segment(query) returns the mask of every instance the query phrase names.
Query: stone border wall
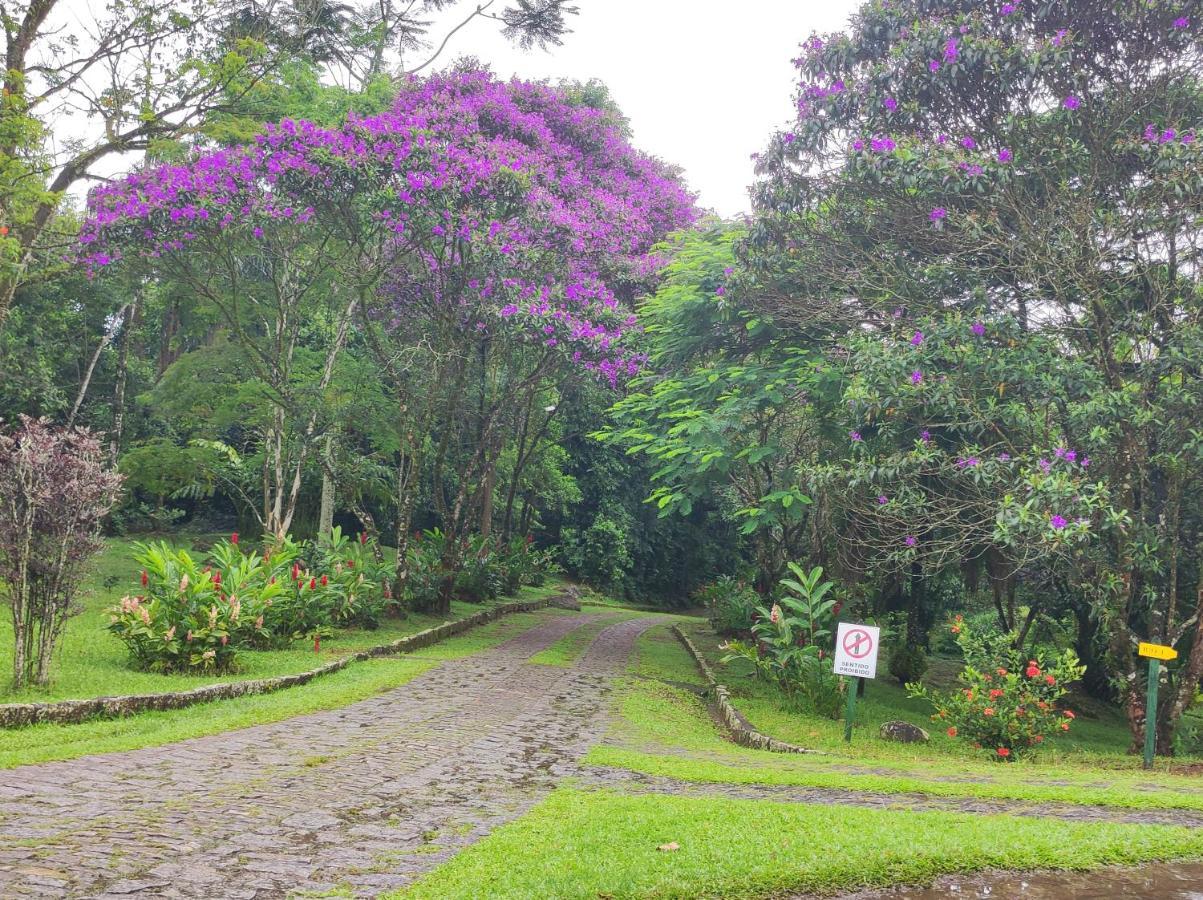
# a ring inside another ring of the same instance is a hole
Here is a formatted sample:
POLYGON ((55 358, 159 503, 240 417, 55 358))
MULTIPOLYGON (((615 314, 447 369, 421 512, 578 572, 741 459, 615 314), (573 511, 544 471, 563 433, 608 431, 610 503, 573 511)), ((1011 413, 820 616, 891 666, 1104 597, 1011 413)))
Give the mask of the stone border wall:
POLYGON ((756 730, 731 702, 728 688, 719 682, 708 663, 679 625, 673 624, 671 629, 693 658, 708 685, 708 695, 715 712, 736 743, 754 749, 785 753, 818 753, 822 752, 805 748, 775 739, 756 730))
POLYGON ((412 652, 508 614, 530 611, 554 605, 579 610, 581 606, 571 591, 556 597, 532 601, 516 601, 488 608, 459 620, 449 621, 388 643, 354 653, 309 671, 261 679, 214 684, 185 691, 61 701, 57 702, 0 704, 0 728, 17 728, 40 723, 75 724, 94 719, 118 718, 145 711, 178 709, 201 703, 272 692, 308 683, 314 679, 343 669, 355 662, 383 656, 412 652))

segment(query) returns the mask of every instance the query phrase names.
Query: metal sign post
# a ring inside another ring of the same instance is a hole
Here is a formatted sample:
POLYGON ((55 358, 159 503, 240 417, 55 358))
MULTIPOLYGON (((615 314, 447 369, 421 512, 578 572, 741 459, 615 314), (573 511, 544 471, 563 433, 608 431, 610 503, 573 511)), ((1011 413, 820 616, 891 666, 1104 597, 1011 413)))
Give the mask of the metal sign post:
POLYGON ((1145 734, 1143 767, 1149 770, 1153 765, 1156 742, 1157 702, 1161 660, 1171 660, 1176 658, 1178 654, 1172 647, 1142 642, 1138 648, 1139 655, 1149 659, 1145 720, 1145 734))
POLYGON ((841 622, 838 626, 835 646, 834 673, 850 678, 845 687, 847 692, 847 704, 845 714, 845 742, 851 742, 856 698, 860 685, 865 678, 875 679, 880 635, 879 627, 841 622))

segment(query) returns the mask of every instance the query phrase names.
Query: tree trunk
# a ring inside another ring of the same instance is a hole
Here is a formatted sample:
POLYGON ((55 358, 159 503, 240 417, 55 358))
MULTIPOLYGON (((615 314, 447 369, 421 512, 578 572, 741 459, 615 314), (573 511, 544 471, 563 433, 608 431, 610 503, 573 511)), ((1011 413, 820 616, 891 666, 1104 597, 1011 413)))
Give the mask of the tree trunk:
POLYGON ((329 537, 332 532, 335 501, 335 483, 331 473, 333 466, 333 451, 334 441, 332 433, 327 433, 326 438, 322 471, 322 484, 319 515, 318 530, 319 536, 329 537))
MULTIPOLYGON (((112 340, 119 325, 115 324, 105 332, 97 346, 86 369, 74 402, 66 421, 68 427, 72 426, 85 398, 96 367, 103 352, 112 340)), ((125 321, 131 303, 125 303, 117 314, 117 322, 125 321)))
POLYGON ((120 454, 123 435, 126 390, 128 374, 128 365, 132 335, 139 309, 138 296, 136 296, 128 308, 122 328, 122 337, 117 367, 113 406, 113 420, 109 436, 109 463, 115 466, 120 454))

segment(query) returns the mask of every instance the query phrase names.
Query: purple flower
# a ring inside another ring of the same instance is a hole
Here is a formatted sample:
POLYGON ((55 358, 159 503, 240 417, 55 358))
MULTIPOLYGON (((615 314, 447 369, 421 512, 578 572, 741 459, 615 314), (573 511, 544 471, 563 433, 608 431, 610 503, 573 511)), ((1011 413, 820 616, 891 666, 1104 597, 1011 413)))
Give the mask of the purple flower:
POLYGON ((913 346, 918 347, 924 342, 924 336, 922 331, 916 330, 910 341, 913 346))
POLYGON ((934 207, 929 214, 929 218, 933 223, 943 220, 947 215, 946 209, 942 207, 934 207))
POLYGON ((999 163, 1009 163, 1012 159, 1012 151, 1007 148, 1003 148, 998 151, 997 158, 999 163))
POLYGON ((927 430, 921 431, 920 437, 921 441, 925 443, 930 443, 931 439, 931 433, 927 430))
POLYGON ((958 57, 958 41, 954 38, 950 38, 945 45, 943 57, 944 61, 950 63, 955 61, 958 57))
POLYGON ((975 321, 971 327, 971 332, 976 336, 980 337, 984 335, 986 329, 983 323, 979 321, 975 321))
POLYGON ((734 272, 734 268, 732 266, 728 266, 724 268, 723 273, 725 275, 730 275, 734 272))
POLYGON ((1064 457, 1066 461, 1071 463, 1075 462, 1077 458, 1077 454, 1075 450, 1070 449, 1065 452, 1064 457))
POLYGON ((254 237, 258 238, 262 238, 264 235, 264 231, 262 227, 256 226, 253 230, 254 237))
POLYGON ((1001 452, 997 457, 998 461, 1005 462, 1011 460, 1010 454, 1006 452, 1001 452))
POLYGON ((892 97, 889 97, 884 100, 883 105, 887 110, 893 111, 897 109, 897 103, 896 99, 892 97))
POLYGON ((972 150, 976 148, 976 141, 970 136, 965 136, 961 141, 961 145, 966 149, 972 150))
POLYGON ((899 319, 903 316, 904 312, 901 307, 896 307, 893 312, 893 316, 895 319, 899 319))
POLYGON ((513 304, 508 304, 501 309, 500 314, 504 317, 510 317, 518 312, 518 307, 513 304))
POLYGON ((1065 97, 1062 104, 1065 109, 1072 110, 1076 110, 1080 107, 1081 101, 1076 95, 1070 95, 1065 97))
POLYGON ((921 370, 914 370, 911 374, 911 379, 912 383, 917 385, 921 383, 923 379, 923 375, 921 370))
POLYGON ((1195 138, 1194 132, 1188 132, 1183 133, 1180 139, 1180 143, 1188 145, 1194 142, 1195 138))
POLYGON ((973 456, 969 457, 962 457, 958 459, 954 465, 957 468, 961 469, 975 467, 980 464, 980 458, 973 456))
POLYGON ((1065 528, 1068 523, 1066 519, 1060 515, 1053 515, 1050 519, 1050 524, 1053 529, 1058 530, 1065 528))
POLYGON ((863 150, 865 145, 863 140, 858 139, 852 142, 852 149, 859 152, 863 150))
POLYGON ((937 72, 940 68, 940 63, 936 60, 929 60, 928 67, 931 72, 937 72))
POLYGON ((716 288, 715 293, 718 296, 723 296, 725 293, 725 287, 721 285, 716 288))
POLYGON ((784 143, 788 144, 794 142, 796 138, 795 134, 791 132, 784 134, 783 139, 784 143))
POLYGON ((1038 467, 1046 474, 1050 473, 1051 468, 1051 464, 1046 458, 1040 458, 1037 463, 1038 467))
POLYGON ((1081 461, 1081 466, 1084 468, 1088 468, 1090 465, 1090 458, 1086 455, 1081 461))
POLYGON ((852 442, 860 442, 863 440, 862 436, 859 431, 853 430, 849 432, 849 437, 852 442))
POLYGON ((908 535, 905 539, 905 543, 907 547, 912 547, 916 546, 917 542, 917 538, 913 535, 908 535))
POLYGON ((1173 25, 1174 29, 1184 29, 1189 27, 1189 19, 1184 16, 1174 20, 1173 25))
POLYGON ((878 495, 877 501, 879 505, 884 505, 888 503, 888 498, 884 495, 878 495))
POLYGON ((1000 12, 1002 16, 1008 16, 1015 12, 1019 4, 1008 2, 1002 5, 1000 12))
POLYGON ((950 137, 946 134, 942 133, 937 135, 936 139, 937 145, 942 145, 946 144, 950 137))
POLYGON ((1051 42, 1053 46, 1058 47, 1062 46, 1062 44, 1067 33, 1067 29, 1059 29, 1056 34, 1052 39, 1051 42))
POLYGON ((1145 140, 1151 142, 1157 140, 1157 130, 1154 123, 1147 123, 1145 128, 1143 134, 1145 140))
POLYGON ((1167 143, 1173 141, 1176 136, 1176 131, 1173 129, 1165 129, 1160 136, 1160 143, 1167 143))
POLYGON ((871 143, 871 147, 874 152, 892 152, 896 147, 896 142, 891 138, 887 136, 872 139, 871 143))

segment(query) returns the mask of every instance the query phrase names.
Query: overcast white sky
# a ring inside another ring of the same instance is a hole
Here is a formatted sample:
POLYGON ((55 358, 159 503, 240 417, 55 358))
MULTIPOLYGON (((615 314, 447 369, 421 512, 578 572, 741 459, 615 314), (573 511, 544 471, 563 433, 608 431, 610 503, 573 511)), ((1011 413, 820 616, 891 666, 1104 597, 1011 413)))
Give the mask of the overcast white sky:
MULTIPOLYGON (((630 120, 636 146, 683 168, 691 189, 698 193, 701 205, 728 217, 749 209, 747 189, 753 178, 750 155, 764 147, 773 131, 789 124, 796 75, 791 62, 809 32, 841 29, 859 0, 575 0, 580 9, 561 48, 520 52, 502 38, 496 23, 477 19, 455 35, 436 67, 468 54, 488 63, 501 77, 601 79, 630 120)), ((57 12, 71 20, 90 21, 90 0, 65 0, 57 12)), ((117 156, 99 168, 107 174, 116 174, 130 164, 117 156)), ((458 23, 473 0, 468 0, 448 13, 447 23, 458 23)), ((434 29, 431 34, 439 41, 446 32, 434 29)))
POLYGON ((636 146, 681 166, 702 204, 727 217, 750 208, 745 188, 752 182, 751 154, 763 148, 771 132, 788 124, 796 75, 790 61, 809 32, 839 30, 861 0, 748 0, 577 0, 580 11, 563 46, 550 52, 521 52, 507 45, 491 23, 476 21, 458 35, 450 50, 453 55, 473 55, 490 64, 499 75, 544 78, 602 79, 631 122, 636 146))

